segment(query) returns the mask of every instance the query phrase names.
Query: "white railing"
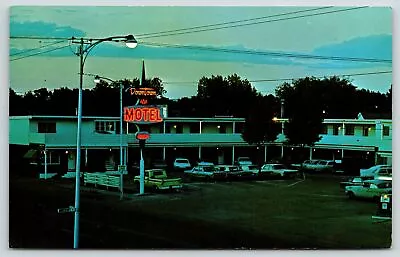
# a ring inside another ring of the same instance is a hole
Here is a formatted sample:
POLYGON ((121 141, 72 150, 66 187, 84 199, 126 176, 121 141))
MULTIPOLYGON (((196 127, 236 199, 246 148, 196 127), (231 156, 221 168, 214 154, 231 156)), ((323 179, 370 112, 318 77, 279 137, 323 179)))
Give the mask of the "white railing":
POLYGON ((106 186, 107 188, 110 187, 120 188, 120 177, 111 175, 99 173, 84 173, 84 184, 94 184, 95 188, 98 185, 106 186))

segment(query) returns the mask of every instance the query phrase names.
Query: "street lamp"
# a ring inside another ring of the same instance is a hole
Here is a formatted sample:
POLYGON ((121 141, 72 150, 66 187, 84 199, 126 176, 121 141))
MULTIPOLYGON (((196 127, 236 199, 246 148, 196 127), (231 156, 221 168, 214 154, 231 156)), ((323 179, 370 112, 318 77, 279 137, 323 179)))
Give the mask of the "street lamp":
POLYGON ((94 47, 103 42, 124 42, 128 48, 133 48, 137 46, 137 42, 133 35, 129 35, 125 36, 116 36, 99 39, 86 39, 82 38, 76 42, 76 38, 72 37, 72 43, 78 44, 80 45, 78 51, 79 52, 75 54, 80 57, 80 71, 79 73, 80 77, 78 101, 78 110, 77 117, 78 115, 77 126, 77 142, 76 165, 76 177, 75 196, 74 219, 74 249, 78 249, 79 235, 79 218, 80 196, 80 179, 81 145, 81 134, 82 112, 82 89, 83 83, 84 65, 87 57, 90 52, 94 47))
MULTIPOLYGON (((99 83, 103 80, 106 80, 112 83, 118 83, 119 87, 120 109, 120 123, 119 138, 120 158, 120 168, 123 164, 124 166, 123 156, 122 141, 123 121, 123 85, 120 80, 119 82, 113 80, 109 78, 96 75, 94 81, 95 83, 99 83)), ((122 201, 123 197, 123 170, 120 170, 120 198, 122 201)))

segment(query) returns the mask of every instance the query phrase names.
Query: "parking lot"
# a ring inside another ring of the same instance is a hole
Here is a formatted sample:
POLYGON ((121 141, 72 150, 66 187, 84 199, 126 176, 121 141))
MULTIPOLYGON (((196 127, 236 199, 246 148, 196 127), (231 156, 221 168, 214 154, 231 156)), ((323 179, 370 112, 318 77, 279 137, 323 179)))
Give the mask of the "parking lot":
MULTIPOLYGON (((338 183, 344 178, 330 175, 308 175, 304 179, 299 178, 282 180, 220 181, 215 182, 193 181, 186 183, 183 192, 175 193, 147 194, 139 197, 135 192, 126 192, 124 201, 120 201, 118 191, 108 191, 104 189, 82 188, 81 221, 81 247, 86 248, 122 248, 137 249, 160 248, 187 249, 310 249, 355 249, 388 248, 391 244, 391 222, 374 222, 371 217, 376 211, 376 204, 368 201, 348 200, 338 183)), ((54 210, 73 204, 73 181, 60 183, 48 181, 17 180, 10 183, 10 197, 13 201, 10 207, 10 238, 16 247, 24 247, 25 237, 40 224, 46 233, 36 233, 36 240, 43 239, 50 248, 68 248, 72 243, 72 214, 58 215, 54 210), (64 239, 62 243, 53 238, 54 234, 64 239), (26 235, 19 234, 24 230, 26 235)), ((29 246, 35 248, 35 244, 31 241, 29 246)), ((47 246, 38 243, 36 247, 47 246)))

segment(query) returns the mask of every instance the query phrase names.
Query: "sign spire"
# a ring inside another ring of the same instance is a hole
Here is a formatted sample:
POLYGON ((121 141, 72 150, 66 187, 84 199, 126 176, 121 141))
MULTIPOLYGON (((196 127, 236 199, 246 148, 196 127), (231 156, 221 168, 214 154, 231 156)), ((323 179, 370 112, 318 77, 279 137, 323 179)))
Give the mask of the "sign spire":
POLYGON ((143 58, 142 61, 142 70, 141 83, 141 87, 147 86, 144 84, 146 84, 145 75, 145 66, 143 58))

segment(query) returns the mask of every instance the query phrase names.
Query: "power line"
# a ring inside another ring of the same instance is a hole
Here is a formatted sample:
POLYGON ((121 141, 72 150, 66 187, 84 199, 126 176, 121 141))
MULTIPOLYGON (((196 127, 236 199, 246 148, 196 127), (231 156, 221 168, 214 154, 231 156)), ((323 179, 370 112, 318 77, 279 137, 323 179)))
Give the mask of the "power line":
MULTIPOLYGON (((348 74, 344 74, 332 75, 318 76, 313 78, 323 78, 336 76, 338 77, 357 76, 375 75, 379 74, 383 74, 392 73, 392 71, 378 71, 374 72, 358 73, 348 74)), ((298 77, 296 78, 288 78, 268 79, 262 79, 252 80, 248 80, 248 82, 272 82, 285 81, 289 81, 299 79, 298 77)), ((196 84, 199 82, 197 81, 193 81, 189 82, 163 82, 163 84, 196 84)))
POLYGON ((22 51, 15 53, 9 56, 12 56, 24 54, 37 50, 48 47, 54 45, 64 42, 66 40, 62 40, 55 42, 45 45, 35 48, 24 51, 22 51))
POLYGON ((14 61, 30 57, 46 53, 62 49, 70 46, 68 45, 70 44, 63 46, 59 47, 44 51, 36 53, 29 55, 18 57, 19 58, 10 59, 10 61, 14 61))
MULTIPOLYGON (((215 30, 229 28, 259 24, 273 22, 289 20, 322 15, 359 9, 368 8, 368 6, 355 7, 351 8, 329 11, 303 15, 291 17, 287 17, 273 20, 262 21, 258 22, 242 24, 233 25, 214 28, 209 28, 210 27, 236 23, 268 18, 293 14, 312 11, 321 10, 321 9, 334 8, 331 6, 326 7, 322 7, 292 12, 278 14, 267 16, 241 20, 212 24, 205 25, 186 28, 177 29, 165 31, 148 33, 134 35, 138 38, 146 38, 167 36, 184 34, 215 30), (204 29, 198 30, 200 28, 207 28, 209 29, 204 29), (188 30, 194 30, 192 31, 186 31, 188 30), (169 33, 171 32, 177 32, 175 33, 169 33), (163 33, 165 35, 159 35, 163 33)), ((11 36, 10 39, 37 39, 60 40, 72 40, 73 37, 68 38, 64 37, 49 37, 27 36, 11 36)), ((90 38, 93 40, 99 40, 96 38, 90 38)))
POLYGON ((278 52, 262 51, 248 50, 244 50, 221 48, 206 47, 198 46, 182 45, 162 43, 146 42, 141 42, 142 45, 160 46, 175 48, 184 48, 196 50, 215 51, 219 52, 232 53, 248 54, 255 55, 272 56, 277 57, 285 57, 307 59, 332 60, 333 61, 345 61, 362 62, 385 63, 392 63, 392 60, 383 59, 363 58, 350 57, 332 56, 327 56, 304 54, 299 54, 278 52))
POLYGON ((71 40, 75 37, 68 37, 70 38, 64 37, 48 37, 32 36, 10 36, 10 39, 22 39, 39 40, 71 40))
POLYGON ((323 9, 332 8, 334 7, 332 6, 324 6, 326 7, 322 7, 311 9, 309 9, 291 12, 277 14, 254 18, 248 19, 239 20, 227 22, 218 23, 205 25, 191 27, 178 29, 169 30, 156 32, 147 33, 139 34, 135 35, 138 37, 145 36, 154 36, 158 34, 164 34, 173 32, 177 32, 191 30, 203 28, 213 27, 218 26, 230 24, 246 22, 257 20, 259 20, 269 18, 280 16, 282 16, 299 13, 314 11, 323 9))
POLYGON ((296 19, 314 16, 316 16, 334 13, 349 11, 358 9, 369 8, 366 6, 364 7, 357 7, 338 10, 323 12, 312 14, 302 15, 298 16, 281 18, 277 19, 249 23, 225 26, 215 28, 199 29, 191 31, 182 32, 168 33, 160 35, 149 35, 141 37, 138 34, 138 38, 151 38, 169 36, 179 35, 193 33, 209 31, 224 29, 229 28, 233 28, 237 27, 253 25, 266 23, 296 19))

